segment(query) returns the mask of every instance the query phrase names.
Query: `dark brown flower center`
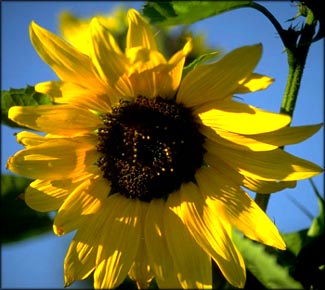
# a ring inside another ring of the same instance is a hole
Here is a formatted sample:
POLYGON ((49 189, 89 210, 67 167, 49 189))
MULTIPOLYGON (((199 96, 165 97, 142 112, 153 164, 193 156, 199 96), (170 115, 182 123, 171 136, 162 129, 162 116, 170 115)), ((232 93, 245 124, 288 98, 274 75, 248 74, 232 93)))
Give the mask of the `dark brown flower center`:
POLYGON ((129 198, 137 198, 143 201, 150 201, 154 198, 165 198, 171 193, 179 188, 183 182, 193 181, 195 172, 202 164, 204 151, 203 145, 204 137, 199 131, 199 123, 190 110, 182 105, 177 103, 173 100, 158 97, 150 99, 139 95, 134 101, 120 101, 119 105, 113 108, 112 112, 103 116, 104 126, 98 130, 98 144, 97 149, 101 154, 98 164, 103 173, 104 177, 112 182, 112 193, 119 193, 129 198))

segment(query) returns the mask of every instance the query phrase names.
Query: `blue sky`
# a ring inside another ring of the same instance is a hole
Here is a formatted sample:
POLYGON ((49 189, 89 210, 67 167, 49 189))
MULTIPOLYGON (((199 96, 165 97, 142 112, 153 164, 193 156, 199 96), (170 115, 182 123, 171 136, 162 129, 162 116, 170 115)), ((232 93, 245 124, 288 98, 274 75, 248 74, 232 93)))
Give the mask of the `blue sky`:
MULTIPOLYGON (((1 26, 2 32, 1 67, 2 71, 1 80, 2 89, 19 88, 57 78, 51 69, 40 59, 30 43, 28 31, 29 24, 33 20, 42 26, 53 32, 57 32, 58 14, 65 9, 82 17, 89 17, 98 13, 107 13, 115 6, 122 4, 128 7, 140 8, 143 2, 94 2, 87 1, 69 2, 53 1, 19 2, 5 1, 1 3, 2 13, 1 26)), ((221 47, 226 51, 248 44, 263 43, 263 55, 256 71, 276 78, 275 82, 268 90, 243 96, 243 101, 261 108, 275 112, 279 111, 288 71, 286 57, 281 40, 270 22, 260 13, 252 9, 245 8, 233 11, 196 23, 193 27, 194 32, 204 32, 209 43, 217 48, 221 47)), ((25 288, 30 287, 59 288, 63 287, 63 260, 71 235, 61 238, 56 237, 51 233, 40 237, 2 247, 2 288, 25 288)), ((323 100, 324 88, 324 64, 323 53, 324 45, 323 41, 319 41, 312 45, 308 58, 292 123, 294 125, 301 125, 319 123, 323 122, 324 108, 323 100)), ((308 181, 300 181, 295 189, 285 190, 272 196, 267 213, 281 231, 286 232, 294 231, 308 227, 311 221, 291 200, 293 198, 303 205, 315 216, 318 212, 316 198, 308 181)), ((298 156, 310 160, 323 167, 324 154, 323 129, 303 143, 286 147, 287 151, 298 156)), ((284 21, 296 15, 296 9, 293 3, 289 1, 276 2, 270 1, 264 1, 260 3, 269 9, 283 26, 287 27, 290 23, 284 21)), ((13 133, 19 131, 2 126, 1 155, 1 169, 3 173, 10 173, 4 168, 7 158, 21 148, 15 141, 13 133)), ((313 178, 320 192, 324 187, 323 174, 313 178)), ((302 19, 298 19, 295 23, 302 23, 302 19)), ((81 283, 73 287, 81 287, 81 283)))

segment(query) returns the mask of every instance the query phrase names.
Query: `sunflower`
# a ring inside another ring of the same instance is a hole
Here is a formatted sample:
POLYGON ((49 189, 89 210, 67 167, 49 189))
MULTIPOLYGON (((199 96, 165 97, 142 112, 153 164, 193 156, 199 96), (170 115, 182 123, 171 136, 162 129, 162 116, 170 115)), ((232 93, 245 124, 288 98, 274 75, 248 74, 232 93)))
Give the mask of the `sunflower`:
POLYGON ((323 171, 317 165, 284 152, 280 147, 302 141, 315 133, 322 125, 289 127, 290 117, 270 112, 233 100, 232 95, 266 89, 272 82, 271 78, 253 72, 262 54, 262 46, 258 44, 235 49, 216 62, 197 66, 182 79, 183 64, 192 47, 191 39, 168 60, 158 51, 154 36, 148 23, 133 8, 127 12, 128 28, 125 53, 121 50, 112 36, 95 17, 91 22, 89 32, 89 54, 85 54, 50 32, 32 22, 30 28, 31 40, 39 55, 55 72, 60 80, 36 84, 36 90, 52 96, 56 104, 31 107, 12 107, 9 112, 9 118, 19 124, 38 131, 45 132, 45 136, 25 131, 17 133, 17 140, 26 147, 9 158, 7 165, 12 172, 35 179, 25 191, 25 200, 30 207, 39 211, 57 211, 53 227, 58 236, 77 230, 64 260, 65 286, 94 274, 94 288, 115 288, 129 275, 140 288, 146 288, 154 276, 159 288, 212 288, 211 262, 215 262, 224 276, 234 287, 244 287, 246 276, 244 261, 232 239, 233 229, 238 230, 247 237, 278 249, 285 249, 285 244, 274 224, 245 191, 245 188, 267 194, 288 187, 294 187, 296 180, 308 178, 323 171))

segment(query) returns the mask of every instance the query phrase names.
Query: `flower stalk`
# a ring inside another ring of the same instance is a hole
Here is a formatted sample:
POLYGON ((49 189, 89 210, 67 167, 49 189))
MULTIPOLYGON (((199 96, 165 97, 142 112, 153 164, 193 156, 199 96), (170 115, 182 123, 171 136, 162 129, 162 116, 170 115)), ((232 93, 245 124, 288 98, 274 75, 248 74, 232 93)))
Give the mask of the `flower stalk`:
MULTIPOLYGON (((293 114, 298 94, 305 65, 311 43, 312 43, 315 31, 316 21, 314 14, 310 8, 306 8, 306 21, 304 26, 300 32, 300 38, 298 42, 293 42, 290 37, 284 42, 286 49, 289 68, 287 83, 281 107, 280 112, 288 115, 293 116, 293 114)), ((291 29, 286 32, 291 32, 291 29)))
MULTIPOLYGON (((284 30, 276 19, 265 7, 253 2, 250 7, 255 8, 266 16, 274 26, 278 33, 285 47, 289 69, 286 86, 280 109, 280 113, 288 115, 292 117, 294 112, 300 86, 306 61, 311 43, 313 42, 317 20, 312 10, 303 4, 299 4, 299 11, 298 16, 305 16, 305 23, 300 31, 296 31, 290 27, 288 30, 284 30)), ((266 211, 270 196, 268 195, 257 193, 255 199, 258 205, 265 211, 266 211)))

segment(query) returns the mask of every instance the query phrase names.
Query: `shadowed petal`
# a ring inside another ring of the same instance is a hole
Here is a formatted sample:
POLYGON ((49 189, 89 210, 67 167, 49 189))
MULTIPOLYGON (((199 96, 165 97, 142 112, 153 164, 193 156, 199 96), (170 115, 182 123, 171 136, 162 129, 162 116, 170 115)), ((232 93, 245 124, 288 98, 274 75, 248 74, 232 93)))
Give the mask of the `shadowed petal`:
POLYGON ((118 194, 114 194, 107 199, 106 210, 108 214, 104 227, 106 230, 104 234, 100 237, 96 262, 97 266, 94 275, 94 288, 104 288, 108 289, 116 287, 123 282, 128 273, 128 272, 134 261, 139 247, 141 231, 141 226, 139 218, 143 209, 141 202, 137 200, 128 199, 118 194))
POLYGON ((159 288, 164 289, 177 289, 181 287, 176 275, 177 274, 174 265, 173 259, 171 253, 169 252, 166 240, 166 235, 164 227, 163 218, 165 207, 165 202, 161 199, 153 199, 150 203, 145 221, 144 234, 147 248, 148 258, 156 279, 159 288))
POLYGON ((91 274, 91 273, 95 268, 96 264, 96 260, 97 250, 99 245, 98 243, 101 237, 104 233, 103 229, 103 225, 105 224, 107 216, 107 212, 105 210, 101 210, 98 214, 94 215, 89 215, 87 218, 87 222, 83 226, 79 228, 71 243, 66 256, 64 263, 64 272, 65 288, 77 280, 81 280, 84 279, 91 274))
POLYGON ((127 77, 128 67, 128 61, 125 55, 121 51, 117 43, 114 38, 100 22, 97 18, 93 18, 90 24, 91 38, 92 38, 90 54, 99 75, 105 82, 113 92, 111 92, 110 96, 116 103, 120 97, 129 97, 133 95, 133 90, 130 82, 127 77))
MULTIPOLYGON (((254 178, 244 175, 239 172, 237 168, 227 164, 224 160, 216 155, 211 154, 206 152, 204 159, 209 165, 218 171, 218 173, 222 173, 238 185, 243 186, 249 189, 254 192, 265 193, 271 193, 279 191, 286 188, 292 188, 296 186, 296 181, 282 181, 274 180, 270 181, 266 180, 262 180, 256 177, 254 178)), ((212 146, 216 146, 214 143, 212 146)))
POLYGON ((285 249, 285 244, 275 225, 250 197, 238 186, 232 183, 228 178, 226 183, 225 180, 226 177, 220 174, 211 168, 202 168, 197 172, 196 177, 200 190, 208 207, 211 211, 212 216, 217 215, 226 221, 228 221, 238 229, 245 235, 250 238, 268 245, 281 249, 285 249))
POLYGON ((103 200, 106 199, 111 189, 110 184, 107 180, 98 175, 88 179, 83 182, 72 192, 59 209, 57 214, 54 220, 54 226, 53 224, 54 232, 58 235, 63 235, 69 232, 78 228, 87 218, 87 216, 97 214, 103 205, 103 200))
POLYGON ((178 192, 169 195, 168 200, 167 199, 166 209, 164 213, 164 223, 168 248, 173 258, 174 263, 178 279, 183 288, 196 288, 200 289, 207 288, 212 288, 212 277, 210 256, 204 252, 191 235, 186 226, 181 219, 182 214, 180 206, 180 197, 178 192))
POLYGON ((149 204, 143 202, 141 205, 142 208, 140 212, 140 216, 138 217, 141 222, 141 238, 137 253, 133 264, 130 269, 128 274, 130 278, 135 281, 139 289, 146 289, 149 287, 150 283, 154 276, 153 272, 152 272, 148 256, 148 249, 145 243, 144 236, 144 229, 145 225, 144 223, 146 215, 148 210, 149 204))
POLYGON ((323 172, 322 168, 312 162, 299 158, 280 149, 276 149, 271 151, 260 152, 237 150, 227 148, 219 145, 216 149, 211 143, 206 143, 207 151, 213 155, 218 157, 231 167, 232 167, 241 174, 254 178, 262 180, 277 181, 279 180, 284 181, 292 181, 309 178, 323 172))
POLYGON ((216 210, 210 208, 210 204, 203 205, 202 197, 197 188, 193 183, 182 184, 180 192, 181 194, 181 216, 194 238, 206 253, 214 259, 225 278, 234 286, 240 288, 244 286, 246 280, 245 265, 242 257, 232 240, 231 235, 231 225, 225 220, 219 219, 219 216, 216 210))
MULTIPOLYGON (((56 210, 59 208, 67 197, 83 180, 76 182, 72 179, 64 179, 62 180, 36 180, 31 183, 25 192, 24 198, 27 205, 35 210, 42 212, 46 212, 56 210)), ((89 174, 84 177, 84 178, 88 178, 89 174)))
POLYGON ((317 132, 322 126, 322 124, 318 124, 316 125, 303 126, 295 127, 286 127, 273 131, 266 133, 248 135, 231 132, 217 127, 210 128, 206 126, 202 126, 200 130, 204 135, 214 142, 221 145, 231 148, 242 150, 263 151, 267 151, 276 149, 281 146, 295 144, 305 140, 317 132))

